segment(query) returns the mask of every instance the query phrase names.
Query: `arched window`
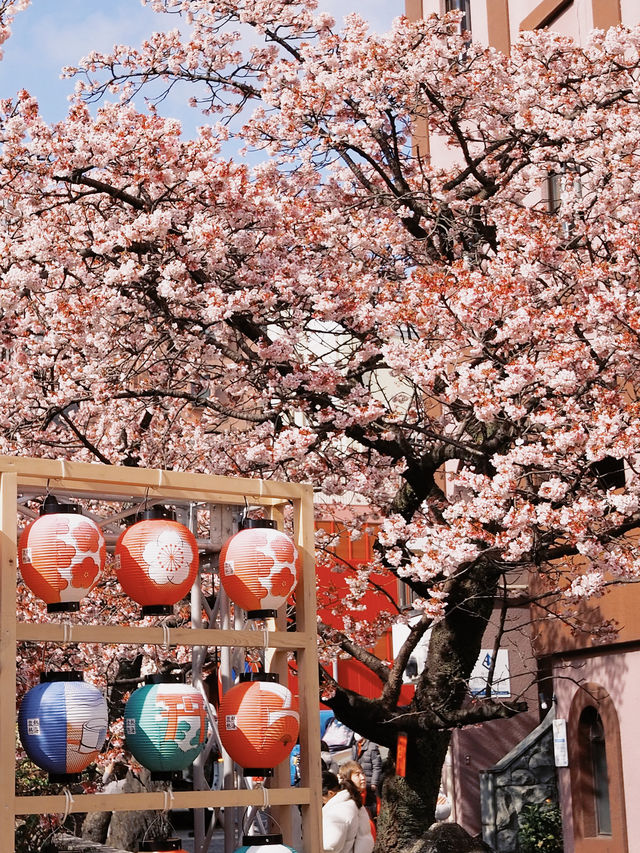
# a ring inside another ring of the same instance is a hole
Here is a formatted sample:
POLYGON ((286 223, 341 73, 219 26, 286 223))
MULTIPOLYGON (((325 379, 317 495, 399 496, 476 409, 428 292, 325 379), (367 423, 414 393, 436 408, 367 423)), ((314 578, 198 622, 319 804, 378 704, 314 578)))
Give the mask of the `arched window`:
POLYGON ((460 27, 462 32, 466 31, 471 32, 470 0, 446 0, 446 11, 458 10, 463 12, 463 16, 460 23, 460 27))
POLYGON ((605 735, 602 719, 594 706, 588 706, 583 710, 579 721, 578 734, 580 741, 579 747, 585 786, 583 790, 584 828, 586 836, 611 835, 611 819, 610 798, 605 735))
POLYGON ((617 713, 609 694, 599 685, 591 683, 578 690, 572 702, 568 722, 568 740, 574 834, 574 853, 600 853, 624 853, 628 852, 621 745, 617 713))

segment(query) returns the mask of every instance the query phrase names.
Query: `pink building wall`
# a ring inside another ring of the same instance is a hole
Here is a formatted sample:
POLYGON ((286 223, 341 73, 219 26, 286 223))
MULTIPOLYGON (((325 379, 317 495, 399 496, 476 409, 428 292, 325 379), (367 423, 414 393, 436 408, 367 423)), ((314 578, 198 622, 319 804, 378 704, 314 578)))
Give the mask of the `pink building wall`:
MULTIPOLYGON (((629 851, 640 849, 640 810, 637 805, 640 801, 640 683, 640 648, 631 650, 593 652, 589 655, 556 659, 553 667, 556 695, 556 718, 568 720, 572 701, 581 684, 594 683, 604 688, 612 699, 617 712, 620 731, 626 817, 629 851)), ((563 814, 566 851, 574 851, 574 839, 570 776, 570 768, 558 768, 558 777, 563 814)))

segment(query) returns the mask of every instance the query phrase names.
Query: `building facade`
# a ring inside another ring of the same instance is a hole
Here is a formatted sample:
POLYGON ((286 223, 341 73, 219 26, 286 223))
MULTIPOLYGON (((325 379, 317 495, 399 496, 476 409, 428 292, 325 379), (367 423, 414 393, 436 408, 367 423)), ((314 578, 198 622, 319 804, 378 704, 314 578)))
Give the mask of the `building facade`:
MULTIPOLYGON (((557 743, 566 747, 564 756, 559 748, 556 757, 558 785, 563 820, 564 848, 567 853, 624 853, 640 849, 640 811, 634 807, 640 791, 640 744, 637 734, 637 713, 640 706, 640 592, 638 587, 614 588, 596 602, 584 604, 583 619, 594 624, 612 623, 618 631, 594 648, 587 638, 567 632, 558 621, 533 613, 535 629, 532 640, 540 671, 548 675, 543 700, 554 705, 557 743)), ((507 53, 521 31, 550 28, 583 44, 591 29, 640 24, 640 2, 636 0, 405 0, 406 15, 415 20, 432 13, 458 9, 463 12, 463 24, 475 40, 507 53)), ((455 738, 453 755, 459 785, 474 787, 470 773, 465 780, 464 768, 471 764, 470 754, 474 748, 473 735, 461 733, 455 738), (470 743, 467 753, 459 747, 466 739, 470 743)), ((423 149, 430 144, 433 158, 446 156, 420 127, 415 129, 423 149)), ((462 805, 459 819, 468 829, 475 830, 473 815, 466 815, 462 805)), ((491 756, 485 753, 480 759, 488 762, 491 756)))

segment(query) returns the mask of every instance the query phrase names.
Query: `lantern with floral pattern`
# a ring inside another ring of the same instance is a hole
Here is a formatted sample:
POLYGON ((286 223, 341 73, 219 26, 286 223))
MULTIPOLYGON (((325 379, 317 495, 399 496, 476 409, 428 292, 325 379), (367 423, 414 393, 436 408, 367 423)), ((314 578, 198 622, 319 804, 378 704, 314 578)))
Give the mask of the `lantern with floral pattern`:
POLYGON ((198 550, 195 537, 188 528, 167 516, 167 511, 160 506, 144 512, 142 518, 124 531, 120 536, 115 547, 117 577, 125 593, 142 606, 142 615, 170 613, 174 604, 184 598, 189 592, 197 575, 198 567, 198 550))
POLYGON ((301 570, 300 558, 295 544, 289 536, 275 528, 275 523, 269 520, 257 519, 246 519, 244 528, 227 540, 220 553, 220 581, 232 602, 247 611, 248 618, 264 618, 276 615, 277 609, 284 605, 296 586, 301 570))
POLYGON ((25 584, 46 604, 48 612, 77 611, 81 600, 96 584, 104 567, 106 555, 106 545, 101 530, 93 520, 80 514, 80 507, 72 504, 61 504, 52 496, 48 496, 43 503, 39 517, 28 525, 21 534, 18 545, 19 568, 25 584))

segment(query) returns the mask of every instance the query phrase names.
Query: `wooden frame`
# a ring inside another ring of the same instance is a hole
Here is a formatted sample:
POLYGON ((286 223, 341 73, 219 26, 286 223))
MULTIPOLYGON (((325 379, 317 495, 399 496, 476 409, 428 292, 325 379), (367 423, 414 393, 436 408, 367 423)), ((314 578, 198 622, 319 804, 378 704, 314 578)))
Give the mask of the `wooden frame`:
POLYGON ((273 806, 301 805, 303 834, 306 853, 321 853, 321 778, 314 554, 313 495, 311 486, 258 480, 41 459, 0 456, 0 675, 2 687, 0 694, 0 833, 6 853, 14 853, 14 827, 16 815, 103 811, 160 810, 168 808, 210 808, 263 806, 267 800, 273 806), (282 522, 284 506, 293 505, 294 538, 302 559, 302 575, 296 592, 296 631, 287 632, 281 618, 266 633, 248 629, 170 628, 170 644, 197 647, 253 647, 264 644, 273 670, 283 669, 284 652, 295 651, 298 659, 301 759, 301 787, 288 787, 288 768, 275 774, 275 788, 259 789, 108 794, 63 795, 15 796, 15 695, 9 686, 16 684, 16 645, 19 641, 166 645, 168 633, 160 627, 19 622, 17 615, 17 502, 20 495, 41 495, 50 490, 63 495, 110 500, 128 500, 146 498, 242 506, 247 502, 267 507, 271 517, 282 522))

